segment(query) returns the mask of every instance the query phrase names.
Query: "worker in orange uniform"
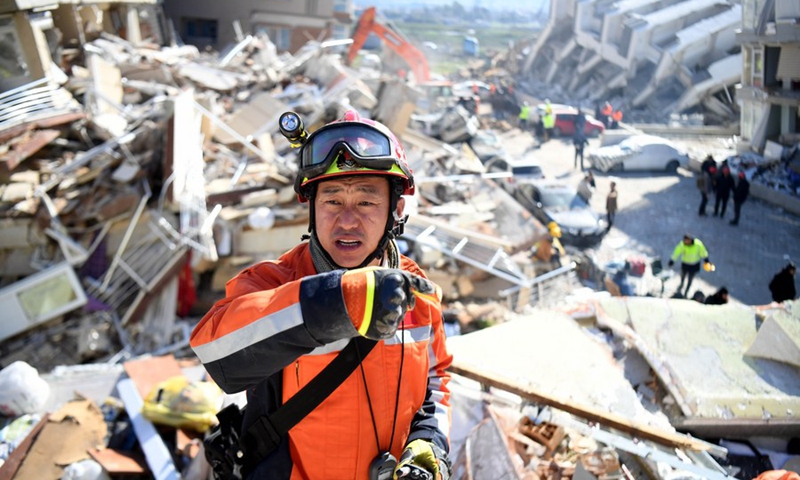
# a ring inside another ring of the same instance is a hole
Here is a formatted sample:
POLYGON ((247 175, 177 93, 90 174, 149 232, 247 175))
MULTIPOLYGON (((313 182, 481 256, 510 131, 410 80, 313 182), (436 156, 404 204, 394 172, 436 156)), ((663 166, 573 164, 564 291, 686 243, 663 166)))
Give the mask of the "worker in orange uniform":
POLYGON ((217 302, 194 329, 190 344, 212 378, 228 393, 246 390, 248 401, 242 425, 244 478, 299 479, 352 479, 395 478, 412 469, 424 469, 436 479, 449 479, 450 469, 448 457, 451 414, 448 368, 453 360, 445 345, 440 292, 416 263, 399 252, 395 239, 405 224, 403 195, 414 195, 414 180, 403 149, 395 135, 383 125, 347 111, 342 118, 307 135, 297 114, 289 111, 280 117, 280 129, 294 146, 300 146, 298 174, 294 184, 300 202, 309 202, 309 234, 306 240, 274 261, 260 262, 242 271, 226 284, 226 297, 217 302), (345 351, 354 353, 358 363, 333 392, 287 432, 280 431, 282 406, 311 382, 345 351))
POLYGON ((623 118, 623 115, 622 111, 618 109, 612 113, 612 124, 611 128, 613 129, 617 129, 623 118))
POLYGON ((602 119, 601 119, 604 124, 605 128, 610 128, 610 122, 611 116, 613 112, 613 107, 609 102, 605 102, 605 103, 601 110, 602 119))

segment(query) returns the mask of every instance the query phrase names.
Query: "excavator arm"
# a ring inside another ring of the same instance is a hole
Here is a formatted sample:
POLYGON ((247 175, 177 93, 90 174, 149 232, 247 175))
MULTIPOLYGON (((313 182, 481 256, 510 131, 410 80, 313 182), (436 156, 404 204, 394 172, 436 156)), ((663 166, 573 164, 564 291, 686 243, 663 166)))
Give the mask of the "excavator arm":
POLYGON ((400 33, 383 23, 376 21, 376 7, 368 7, 363 13, 359 20, 353 36, 353 41, 348 52, 346 64, 351 65, 371 32, 377 35, 385 44, 402 58, 410 68, 414 75, 417 82, 424 82, 429 80, 429 69, 426 57, 404 37, 400 33))

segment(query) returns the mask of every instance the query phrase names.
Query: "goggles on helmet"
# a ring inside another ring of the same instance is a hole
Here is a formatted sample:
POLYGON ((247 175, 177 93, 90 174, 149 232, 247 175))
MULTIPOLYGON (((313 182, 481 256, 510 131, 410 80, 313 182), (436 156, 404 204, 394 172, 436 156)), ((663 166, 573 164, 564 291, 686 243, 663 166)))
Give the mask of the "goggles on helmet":
POLYGON ((388 136, 379 130, 368 125, 352 123, 341 123, 328 125, 314 132, 303 146, 300 153, 299 176, 309 180, 325 173, 342 151, 346 151, 353 161, 365 168, 388 171, 397 164, 397 160, 393 155, 391 142, 388 136))

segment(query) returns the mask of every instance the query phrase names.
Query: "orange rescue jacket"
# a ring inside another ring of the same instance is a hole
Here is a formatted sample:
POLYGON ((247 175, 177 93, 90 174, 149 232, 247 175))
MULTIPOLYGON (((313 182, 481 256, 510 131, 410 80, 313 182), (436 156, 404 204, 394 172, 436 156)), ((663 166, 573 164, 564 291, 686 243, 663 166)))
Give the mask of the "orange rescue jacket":
MULTIPOLYGON (((409 441, 421 438, 432 441, 448 452, 451 415, 448 368, 453 360, 446 350, 440 303, 417 297, 415 308, 408 313, 394 338, 381 341, 362 361, 367 388, 358 369, 328 398, 290 431, 279 447, 262 462, 251 477, 256 478, 317 479, 367 479, 370 464, 378 453, 367 397, 369 393, 381 451, 389 450, 398 459, 409 441), (401 382, 394 439, 389 446, 399 382, 401 382)), ((247 390, 248 403, 243 428, 247 428, 260 416, 273 412, 320 372, 357 333, 346 313, 341 285, 342 270, 317 275, 308 244, 302 243, 273 262, 262 262, 244 270, 226 284, 226 298, 216 303, 195 328, 190 339, 191 346, 214 380, 228 393, 247 390)), ((401 255, 401 269, 424 277, 418 264, 401 255)))

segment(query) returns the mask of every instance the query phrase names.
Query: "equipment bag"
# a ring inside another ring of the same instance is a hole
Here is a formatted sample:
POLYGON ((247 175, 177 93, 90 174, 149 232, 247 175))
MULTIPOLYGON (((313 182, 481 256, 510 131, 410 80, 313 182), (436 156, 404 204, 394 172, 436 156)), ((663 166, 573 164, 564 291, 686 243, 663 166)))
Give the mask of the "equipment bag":
POLYGON ((358 366, 378 342, 362 337, 357 337, 349 342, 347 346, 318 374, 307 384, 279 408, 269 415, 261 415, 245 432, 241 430, 244 410, 235 405, 231 405, 216 414, 221 422, 208 433, 204 441, 205 455, 214 472, 215 479, 243 479, 265 458, 278 446, 289 430, 297 424, 333 392, 358 366))

